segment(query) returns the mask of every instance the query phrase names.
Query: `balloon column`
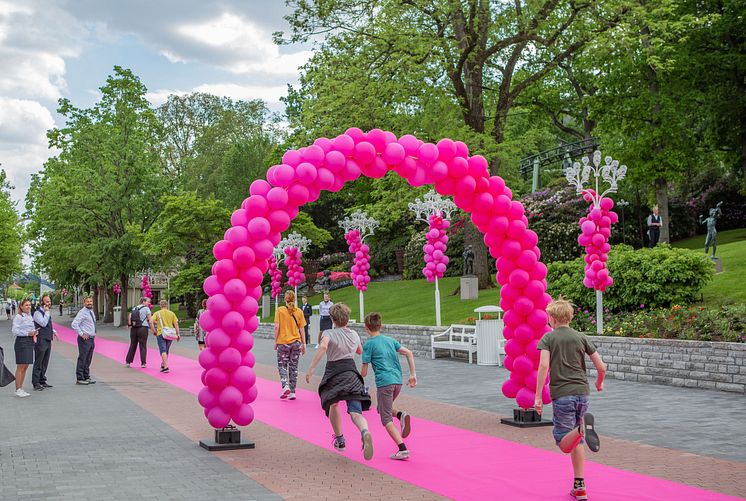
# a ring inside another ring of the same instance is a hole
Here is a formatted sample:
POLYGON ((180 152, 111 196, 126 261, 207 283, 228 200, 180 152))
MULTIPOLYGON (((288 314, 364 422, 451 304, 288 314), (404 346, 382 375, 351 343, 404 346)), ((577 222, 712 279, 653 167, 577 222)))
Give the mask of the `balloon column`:
POLYGON ((601 152, 596 150, 593 155, 592 164, 590 158, 586 156, 582 158, 582 163, 576 162, 565 170, 566 180, 575 187, 578 194, 582 194, 584 200, 590 204, 588 215, 580 219, 581 234, 578 238, 578 243, 586 248, 584 286, 596 290, 596 327, 598 335, 603 333, 603 292, 614 282, 607 268, 608 255, 610 248, 608 241, 611 234, 611 226, 619 220, 617 214, 611 210, 614 206, 613 200, 605 195, 617 192, 618 184, 626 175, 627 167, 608 156, 604 158, 605 164, 601 165, 601 152), (592 173, 594 177, 595 187, 585 188, 592 173), (609 185, 602 193, 600 190, 600 179, 609 185))
POLYGON ((282 272, 278 266, 278 260, 273 254, 269 259, 269 273, 271 281, 271 296, 275 301, 277 307, 277 298, 281 295, 282 289, 281 280, 282 282, 282 272))
MULTIPOLYGON (((500 176, 490 176, 486 159, 480 156, 470 156, 465 143, 444 139, 435 144, 424 143, 409 134, 398 138, 392 133, 376 129, 365 133, 356 127, 333 139, 319 138, 312 146, 285 152, 281 164, 269 167, 265 180, 256 180, 250 185, 249 196, 231 218, 231 227, 213 249, 216 261, 203 286, 209 298, 207 311, 200 316, 200 326, 210 333, 205 350, 200 353, 199 361, 204 370, 202 380, 205 386, 198 396, 210 425, 218 429, 230 424, 247 425, 254 419, 251 404, 256 397, 252 334, 258 326, 257 312, 263 276, 268 270, 270 257, 302 205, 317 200, 322 190, 337 191, 362 175, 379 179, 392 169, 414 187, 432 183, 439 194, 453 196, 456 205, 471 215, 493 257, 497 259, 497 277, 501 285, 501 306, 505 311, 505 337, 512 341, 505 366, 514 373, 502 391, 525 409, 532 407, 534 390, 531 386, 538 363, 536 344, 547 329, 546 307, 551 298, 546 293, 546 266, 539 262, 538 236, 528 228, 523 206, 512 198, 512 193, 500 176)), ((359 229, 361 258, 366 232, 363 228, 343 227, 346 232, 359 229)))
POLYGON ((364 293, 367 289, 370 279, 368 272, 370 268, 370 251, 369 246, 363 243, 366 238, 374 234, 375 229, 379 226, 379 222, 369 216, 363 211, 357 210, 349 217, 342 220, 339 224, 345 232, 345 239, 349 247, 349 250, 354 256, 353 266, 351 268, 351 275, 353 284, 359 292, 360 320, 364 320, 364 293))
POLYGON ((297 287, 305 280, 304 270, 301 265, 302 261, 302 256, 312 241, 295 232, 290 234, 280 242, 277 248, 281 250, 285 256, 284 262, 287 268, 288 285, 294 288, 297 296, 297 287))
POLYGON ((121 288, 118 282, 115 282, 113 286, 113 292, 117 298, 117 306, 119 306, 119 301, 121 290, 121 288))
POLYGON ((436 326, 441 326, 441 316, 440 299, 438 279, 443 278, 449 259, 445 254, 447 247, 448 237, 445 232, 450 226, 450 217, 456 206, 450 199, 444 198, 431 190, 421 199, 416 199, 414 203, 409 203, 409 209, 414 212, 419 220, 428 223, 428 231, 426 235, 426 243, 423 247, 425 266, 422 271, 427 280, 435 283, 436 326))
POLYGON ((152 298, 153 294, 149 284, 148 275, 144 274, 142 278, 141 284, 141 288, 143 296, 147 298, 152 298))

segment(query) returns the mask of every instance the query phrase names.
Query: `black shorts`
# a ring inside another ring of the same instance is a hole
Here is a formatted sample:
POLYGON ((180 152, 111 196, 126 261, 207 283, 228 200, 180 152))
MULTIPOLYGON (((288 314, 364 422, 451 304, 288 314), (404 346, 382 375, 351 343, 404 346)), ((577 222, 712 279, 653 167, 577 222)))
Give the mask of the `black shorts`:
POLYGON ((333 328, 331 317, 327 316, 323 316, 325 317, 320 317, 320 321, 319 328, 321 332, 322 332, 333 328))
POLYGON ((33 337, 29 336, 17 336, 15 342, 14 346, 16 361, 16 365, 29 364, 33 364, 34 360, 34 344, 33 337))

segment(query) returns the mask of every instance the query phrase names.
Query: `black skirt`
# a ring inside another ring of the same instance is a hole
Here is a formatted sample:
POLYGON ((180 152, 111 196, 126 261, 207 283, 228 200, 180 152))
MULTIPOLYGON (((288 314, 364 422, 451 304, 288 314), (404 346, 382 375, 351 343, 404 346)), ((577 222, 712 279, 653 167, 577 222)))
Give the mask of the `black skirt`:
POLYGON ((332 326, 332 321, 330 316, 321 316, 320 319, 319 328, 322 332, 326 330, 332 329, 333 325, 332 326))
POLYGON ((34 360, 34 341, 32 336, 19 336, 16 337, 14 346, 16 362, 17 365, 28 364, 33 364, 34 360))

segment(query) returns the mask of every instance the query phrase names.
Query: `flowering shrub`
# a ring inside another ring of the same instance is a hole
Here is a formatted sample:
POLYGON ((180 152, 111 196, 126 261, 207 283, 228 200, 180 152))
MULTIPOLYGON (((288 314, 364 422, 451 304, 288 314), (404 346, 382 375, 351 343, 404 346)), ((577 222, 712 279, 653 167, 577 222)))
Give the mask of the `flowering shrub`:
MULTIPOLYGON (((351 280, 350 272, 344 272, 332 271, 330 277, 332 283, 340 281, 344 281, 351 280)), ((324 276, 323 272, 318 272, 316 276, 318 280, 324 276)))
MULTIPOLYGON (((714 270, 709 258, 697 251, 671 247, 667 245, 659 245, 652 249, 636 249, 623 245, 614 246, 609 255, 608 268, 614 279, 614 285, 608 288, 604 296, 604 306, 615 312, 639 310, 641 305, 651 308, 669 308, 674 305, 686 305, 696 301, 699 292, 712 277, 714 270)), ((595 311, 595 292, 583 286, 584 262, 581 258, 571 261, 549 263, 548 268, 548 293, 554 297, 562 295, 584 309, 595 311)))
MULTIPOLYGON (((674 305, 672 307, 650 310, 641 309, 637 311, 617 314, 604 310, 604 336, 692 340, 746 343, 746 306, 738 305, 727 305, 715 308, 707 308, 699 306, 689 307, 674 305)), ((587 308, 579 308, 573 321, 573 327, 581 331, 595 334, 595 311, 587 308)))

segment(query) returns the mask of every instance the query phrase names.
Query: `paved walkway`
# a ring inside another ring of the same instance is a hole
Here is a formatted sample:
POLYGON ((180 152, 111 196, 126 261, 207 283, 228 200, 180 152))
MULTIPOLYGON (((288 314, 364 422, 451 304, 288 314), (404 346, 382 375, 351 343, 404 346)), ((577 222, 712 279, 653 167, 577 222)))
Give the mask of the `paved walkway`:
MULTIPOLYGON (((105 384, 89 388, 72 387, 68 390, 78 394, 80 390, 109 391, 128 405, 137 404, 142 408, 135 408, 166 429, 178 431, 200 465, 204 458, 220 458, 219 464, 241 477, 248 476, 263 485, 242 486, 240 500, 268 495, 268 489, 286 498, 342 498, 351 488, 360 493, 361 488, 402 499, 433 498, 432 493, 373 470, 258 422, 251 425, 246 432, 260 444, 255 451, 212 455, 194 447, 194 441, 205 436, 209 429, 193 396, 154 379, 138 370, 125 370, 121 364, 96 356, 93 370, 105 384), (297 465, 295 481, 289 482, 285 474, 288 464, 297 465), (325 475, 317 474, 320 466, 332 472, 325 475)), ((554 451, 548 430, 518 430, 498 425, 495 412, 506 414, 513 406, 499 394, 499 380, 495 381, 495 369, 442 360, 433 361, 417 359, 421 387, 406 392, 401 401, 419 416, 437 422, 554 451), (469 387, 494 388, 493 396, 485 398, 478 391, 464 392, 469 387)), ((632 443, 606 436, 602 453, 593 457, 597 462, 735 495, 746 493, 743 464, 632 443)), ((743 397, 695 390, 682 390, 681 395, 667 396, 675 388, 652 387, 663 398, 675 398, 682 407, 694 406, 695 413, 702 396, 714 398, 715 406, 731 401, 733 413, 743 408, 743 397)), ((649 386, 626 382, 623 394, 635 396, 624 404, 607 408, 604 399, 597 399, 597 412, 609 429, 606 413, 620 412, 657 396, 640 392, 649 386)), ((9 419, 4 415, 0 422, 22 420, 28 410, 20 407, 31 402, 63 395, 62 403, 58 397, 55 405, 71 405, 75 395, 64 395, 55 388, 47 393, 35 393, 27 400, 8 398, 9 407, 20 412, 9 419)), ((276 379, 271 344, 258 340, 255 350, 258 359, 257 372, 262 378, 276 379)), ((55 366, 67 363, 72 382, 72 364, 64 358, 74 359, 75 347, 56 343, 55 366)), ((737 441, 732 452, 721 452, 719 445, 705 440, 711 446, 702 453, 739 460, 737 441)), ((196 355, 196 345, 192 339, 186 339, 173 352, 193 359, 196 355)), ((671 415, 671 428, 687 426, 686 413, 678 412, 671 415)), ((676 446, 672 433, 660 433, 666 426, 655 425, 654 431, 647 429, 653 438, 663 434, 663 442, 670 441, 676 446)), ((102 459, 117 450, 116 444, 96 444, 102 459)), ((10 351, 7 323, 0 323, 0 342, 10 351)), ((103 337, 124 340, 124 330, 102 329, 103 337)), ((740 427, 723 419, 726 428, 720 436, 727 436, 731 426, 737 436, 740 427)), ((200 489, 193 487, 184 499, 200 499, 200 489)), ((119 485, 120 481, 106 473, 101 475, 108 485, 119 485)), ((143 483, 157 485, 158 476, 144 474, 143 483)), ((0 478, 4 485, 9 473, 0 463, 0 478)), ((186 479, 200 478, 186 467, 186 479)), ((5 442, 0 438, 0 456, 5 454, 5 442)), ((146 455, 156 464, 157 451, 146 455)), ((149 432, 142 435, 145 441, 154 441, 149 432)), ((174 476, 181 477, 183 468, 180 464, 174 476)), ((617 389, 617 381, 609 381, 609 388, 617 389)), ((636 413, 649 420, 648 411, 636 413)), ((14 441, 25 434, 13 433, 14 441)), ((375 426, 375 413, 368 416, 375 426)), ((611 390, 605 397, 613 402, 611 390)), ((17 491, 6 498, 16 499, 17 491)), ((708 423, 699 424, 705 431, 708 423)), ((158 428, 148 425, 147 430, 158 428)), ((50 443, 43 447, 56 447, 50 443)), ((629 429, 638 430, 633 424, 629 429)))

